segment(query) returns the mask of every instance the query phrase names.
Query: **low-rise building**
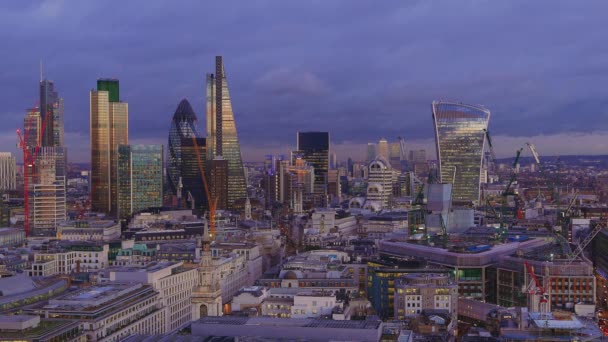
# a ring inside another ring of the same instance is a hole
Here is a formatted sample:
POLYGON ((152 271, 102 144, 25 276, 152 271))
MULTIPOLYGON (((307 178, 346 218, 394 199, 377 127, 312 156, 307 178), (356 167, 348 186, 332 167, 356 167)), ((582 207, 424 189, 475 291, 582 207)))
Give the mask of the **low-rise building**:
POLYGON ((0 340, 8 342, 12 341, 27 342, 50 341, 83 342, 88 341, 82 331, 82 323, 73 320, 45 319, 35 315, 0 315, 0 340))
POLYGON ((91 271, 100 270, 108 266, 108 260, 109 246, 105 244, 87 242, 83 241, 75 242, 62 241, 62 244, 54 244, 47 247, 45 249, 35 250, 34 258, 29 275, 32 276, 50 276, 58 274, 69 274, 75 271, 91 271))
POLYGON ((0 248, 12 247, 16 247, 24 245, 25 240, 25 232, 23 229, 11 228, 0 228, 0 248))
POLYGON ((395 282, 395 286, 396 290, 394 296, 395 319, 402 320, 406 317, 410 317, 417 316, 425 312, 445 313, 455 319, 457 315, 458 293, 458 288, 456 284, 447 273, 416 273, 403 276, 395 282))
POLYGON ((121 233, 121 227, 119 222, 108 220, 83 220, 79 221, 68 221, 59 224, 57 228, 57 237, 62 240, 77 241, 89 241, 108 242, 120 239, 121 233))
POLYGON ((155 290, 159 292, 159 299, 163 309, 164 313, 163 321, 165 325, 162 331, 171 332, 191 322, 192 313, 190 302, 193 289, 198 285, 198 273, 195 267, 184 267, 183 263, 162 262, 158 263, 154 262, 141 267, 119 267, 110 269, 110 280, 118 282, 131 282, 152 285, 155 290))
POLYGON ((81 322, 88 341, 119 341, 133 334, 161 334, 166 333, 165 326, 165 311, 159 298, 159 294, 152 286, 132 283, 107 283, 102 285, 90 287, 71 292, 41 304, 25 309, 26 313, 51 318, 76 320, 81 322))

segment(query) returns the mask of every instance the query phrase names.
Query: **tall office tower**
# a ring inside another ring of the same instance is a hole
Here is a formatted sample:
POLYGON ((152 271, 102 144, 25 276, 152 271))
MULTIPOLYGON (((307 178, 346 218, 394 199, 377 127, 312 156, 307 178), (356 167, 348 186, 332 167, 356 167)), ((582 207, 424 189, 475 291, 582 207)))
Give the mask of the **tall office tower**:
POLYGON ((286 184, 288 182, 286 198, 294 212, 294 213, 299 214, 306 210, 314 208, 313 204, 314 178, 314 168, 299 156, 295 155, 292 158, 292 164, 287 167, 286 178, 286 184))
POLYGON ((217 200, 216 209, 221 210, 227 209, 228 205, 228 193, 229 171, 229 162, 220 156, 218 156, 209 162, 209 180, 211 197, 217 200))
POLYGON ((337 156, 335 152, 332 152, 330 155, 330 169, 336 169, 338 166, 337 160, 337 156))
POLYGON ((0 152, 0 192, 5 191, 16 190, 16 161, 14 156, 9 152, 0 152))
POLYGON ((382 156, 384 159, 389 160, 389 147, 388 142, 386 139, 382 138, 378 143, 377 148, 378 146, 378 156, 382 156))
POLYGON ((348 176, 353 177, 354 177, 353 172, 354 171, 353 169, 354 163, 351 157, 350 156, 347 160, 347 166, 348 176))
POLYGON ((115 79, 98 79, 97 84, 97 90, 90 91, 90 130, 91 152, 91 206, 93 211, 111 214, 115 214, 117 210, 117 177, 118 145, 128 145, 128 104, 120 101, 119 90, 119 81, 115 79))
POLYGON ((235 200, 245 198, 246 196, 246 185, 244 172, 234 116, 223 63, 221 56, 216 56, 216 74, 207 74, 206 79, 207 141, 208 145, 207 154, 207 159, 212 160, 219 155, 228 162, 227 199, 228 208, 232 208, 235 200))
POLYGON ((387 160, 381 156, 378 156, 375 160, 370 163, 368 173, 367 200, 375 205, 377 209, 382 209, 389 208, 391 204, 392 193, 393 189, 392 185, 393 183, 393 172, 387 160))
POLYGON ((118 151, 118 163, 117 167, 118 175, 118 190, 117 209, 119 218, 128 218, 133 214, 152 207, 162 207, 164 152, 164 147, 161 145, 120 145, 118 151))
POLYGON ((341 196, 342 192, 340 180, 340 170, 333 169, 328 171, 328 195, 332 204, 338 204, 341 200, 341 196))
POLYGON ((57 92, 55 90, 53 82, 46 79, 40 81, 40 114, 42 122, 46 122, 46 127, 42 135, 41 146, 47 147, 58 146, 64 146, 64 128, 63 119, 64 112, 63 103, 63 99, 59 97, 57 92))
POLYGON ((316 207, 327 207, 327 180, 329 165, 329 154, 330 144, 328 132, 298 132, 297 137, 297 151, 293 152, 292 160, 298 156, 300 157, 314 168, 314 174, 313 205, 316 207))
POLYGON ((371 162, 372 161, 376 158, 377 154, 377 148, 375 143, 368 143, 367 146, 366 159, 367 163, 371 162))
POLYGON ((180 207, 189 202, 191 208, 193 201, 196 208, 205 208, 207 205, 207 200, 204 189, 204 184, 198 162, 199 155, 204 172, 206 166, 207 156, 206 138, 198 138, 197 117, 188 101, 184 98, 179 104, 174 114, 169 132, 168 145, 168 153, 167 176, 168 188, 171 194, 177 197, 178 206, 180 207), (197 140, 195 146, 193 138, 197 140), (196 147, 198 148, 198 156, 196 152, 196 147))
POLYGON ((393 169, 401 171, 401 152, 400 143, 398 142, 394 142, 389 144, 389 161, 393 169))
POLYGON ((26 139, 25 144, 28 148, 32 149, 36 147, 39 142, 41 126, 41 122, 40 109, 37 107, 28 109, 28 110, 24 119, 24 139, 26 139))
POLYGON ((29 190, 30 194, 29 198, 30 202, 30 216, 35 235, 54 235, 58 224, 66 220, 66 177, 63 175, 58 175, 56 168, 58 155, 53 147, 44 147, 40 149, 35 165, 36 165, 36 170, 29 190))
POLYGON ((454 203, 466 205, 479 203, 480 187, 480 175, 487 128, 490 117, 490 111, 482 107, 458 103, 434 101, 432 105, 432 112, 435 129, 436 145, 440 183, 453 183, 452 198, 454 203))

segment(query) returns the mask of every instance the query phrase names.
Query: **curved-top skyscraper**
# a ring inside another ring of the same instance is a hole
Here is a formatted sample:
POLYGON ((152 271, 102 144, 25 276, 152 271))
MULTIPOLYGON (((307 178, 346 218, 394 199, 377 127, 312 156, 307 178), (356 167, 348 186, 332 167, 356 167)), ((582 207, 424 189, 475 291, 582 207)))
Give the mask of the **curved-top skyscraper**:
POLYGON ((193 200, 196 207, 202 207, 206 205, 206 198, 204 192, 204 187, 198 164, 197 156, 192 138, 196 138, 200 156, 204 166, 206 159, 206 143, 204 138, 199 138, 197 126, 197 118, 191 106, 187 100, 183 99, 179 104, 174 114, 171 125, 168 141, 168 150, 167 181, 170 192, 174 195, 178 195, 182 197, 183 201, 191 202, 193 200))
POLYGON ((480 175, 487 128, 490 117, 490 111, 484 107, 452 102, 433 101, 432 106, 432 112, 435 131, 437 156, 439 167, 439 176, 442 183, 453 183, 452 201, 457 204, 466 204, 479 203, 480 189, 480 175))

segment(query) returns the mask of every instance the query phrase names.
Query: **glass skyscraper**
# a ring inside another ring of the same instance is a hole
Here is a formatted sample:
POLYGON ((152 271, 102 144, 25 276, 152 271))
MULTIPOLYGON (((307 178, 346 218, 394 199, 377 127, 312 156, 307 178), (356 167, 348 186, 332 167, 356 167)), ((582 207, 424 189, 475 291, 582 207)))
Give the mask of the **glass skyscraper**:
POLYGON ((221 56, 216 56, 216 74, 207 74, 206 79, 206 99, 207 121, 207 160, 212 160, 219 155, 228 162, 227 197, 227 202, 228 208, 232 208, 235 201, 246 197, 246 184, 240 148, 230 96, 222 58, 221 56))
POLYGON ((162 202, 164 151, 163 145, 120 145, 118 149, 118 218, 127 218, 132 214, 153 207, 162 207, 162 202))
POLYGON ((115 79, 98 79, 97 84, 97 90, 90 91, 90 130, 91 152, 91 206, 93 211, 112 214, 117 212, 117 179, 118 145, 128 145, 128 103, 120 102, 119 91, 119 81, 115 79))
POLYGON ((191 106, 187 100, 183 99, 179 104, 174 114, 169 132, 168 145, 168 152, 167 175, 168 189, 172 194, 182 199, 182 203, 178 203, 179 206, 189 199, 188 193, 194 201, 197 208, 206 207, 207 202, 204 190, 204 185, 200 171, 194 143, 192 139, 196 137, 199 151, 204 170, 206 162, 206 139, 198 137, 197 118, 191 106))
POLYGON ((297 132, 297 151, 293 151, 292 159, 300 157, 314 168, 314 183, 313 187, 314 203, 314 207, 323 207, 327 205, 327 185, 329 165, 329 154, 330 144, 328 132, 297 132))
POLYGON ((439 163, 439 172, 440 182, 453 184, 452 201, 457 204, 467 205, 479 202, 480 190, 480 175, 487 128, 490 117, 490 111, 480 106, 476 106, 459 103, 436 101, 432 102, 432 112, 436 141, 437 158, 439 163))
POLYGON ((42 135, 41 147, 53 147, 64 146, 64 129, 63 118, 64 114, 63 99, 59 97, 54 87, 54 82, 45 79, 40 81, 40 114, 42 122, 46 123, 46 127, 42 135))

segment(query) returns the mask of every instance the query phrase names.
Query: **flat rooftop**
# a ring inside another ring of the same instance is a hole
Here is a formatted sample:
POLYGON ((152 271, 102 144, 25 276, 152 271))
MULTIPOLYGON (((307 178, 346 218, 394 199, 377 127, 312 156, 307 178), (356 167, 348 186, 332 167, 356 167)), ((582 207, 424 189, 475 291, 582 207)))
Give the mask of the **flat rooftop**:
POLYGON ((200 319, 197 323, 218 325, 253 326, 264 327, 262 326, 283 327, 295 327, 318 328, 343 329, 375 330, 379 328, 382 323, 380 320, 364 320, 360 321, 346 320, 307 319, 283 318, 261 317, 232 317, 228 316, 214 317, 209 316, 200 319))

